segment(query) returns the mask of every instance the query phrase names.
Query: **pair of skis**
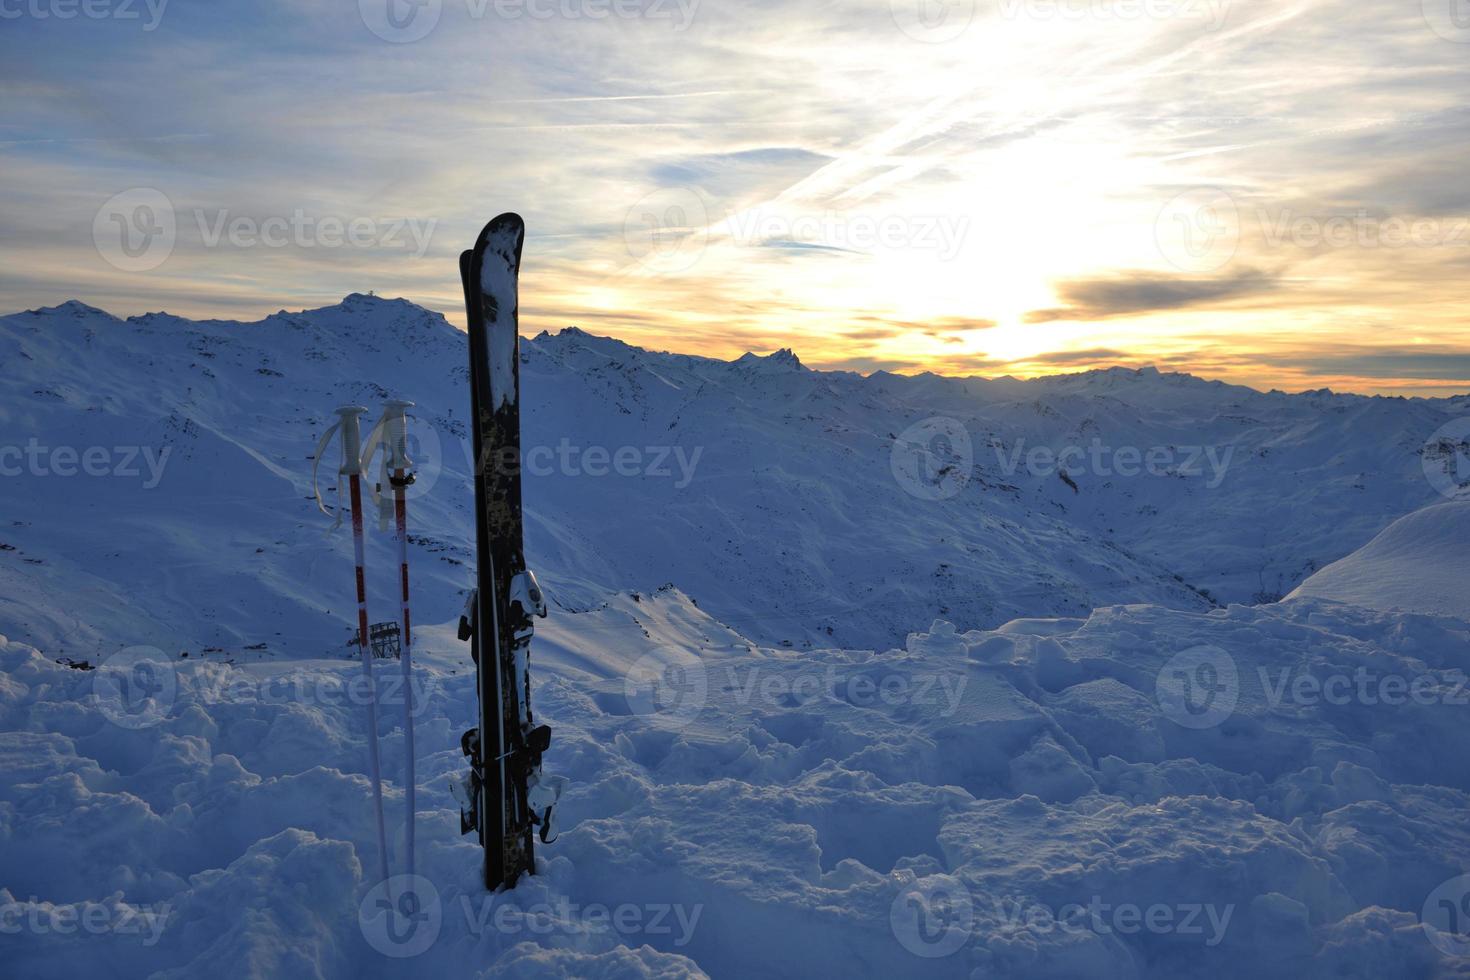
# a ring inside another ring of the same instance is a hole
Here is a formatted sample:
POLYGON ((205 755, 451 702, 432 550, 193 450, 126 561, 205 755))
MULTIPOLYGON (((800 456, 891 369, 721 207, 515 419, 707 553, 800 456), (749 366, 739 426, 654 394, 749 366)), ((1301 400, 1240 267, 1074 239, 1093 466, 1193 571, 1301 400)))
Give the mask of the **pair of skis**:
POLYGON ((550 727, 535 725, 530 707, 529 654, 534 618, 548 614, 544 597, 524 558, 520 471, 518 278, 525 227, 519 215, 505 213, 491 220, 459 261, 467 311, 475 472, 474 479, 477 540, 477 581, 460 622, 459 638, 469 640, 477 669, 478 727, 464 733, 461 745, 472 766, 468 777, 454 787, 461 801, 461 833, 477 832, 484 851, 484 883, 489 890, 513 886, 522 873, 534 873, 534 836, 547 843, 554 838, 552 815, 565 780, 541 775, 541 760, 550 743, 550 727))
POLYGON ((388 530, 390 512, 395 519, 399 562, 401 631, 400 662, 403 677, 406 762, 406 874, 414 875, 416 789, 413 711, 412 654, 406 522, 406 489, 415 481, 407 451, 406 416, 412 402, 390 399, 363 448, 359 418, 369 410, 360 406, 344 406, 336 410, 339 420, 324 433, 316 449, 312 474, 313 491, 320 509, 330 516, 316 482, 320 461, 334 434, 340 433, 343 460, 338 471, 338 498, 334 529, 342 524, 342 479, 347 480, 354 548, 359 648, 369 698, 367 702, 367 737, 375 808, 380 877, 385 882, 389 876, 378 735, 377 701, 366 597, 364 525, 361 479, 380 447, 382 451, 382 478, 371 491, 379 510, 381 530, 388 530), (385 489, 392 490, 390 504, 385 489))

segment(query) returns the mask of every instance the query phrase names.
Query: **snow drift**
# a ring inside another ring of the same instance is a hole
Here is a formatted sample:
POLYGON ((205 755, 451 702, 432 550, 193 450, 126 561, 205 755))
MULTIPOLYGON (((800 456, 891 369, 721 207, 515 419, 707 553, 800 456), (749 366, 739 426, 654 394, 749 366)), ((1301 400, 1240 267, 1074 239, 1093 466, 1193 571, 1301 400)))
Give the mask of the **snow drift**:
POLYGON ((1292 592, 1291 597, 1319 597, 1385 611, 1398 611, 1447 616, 1464 616, 1470 613, 1470 499, 1443 502, 1401 517, 1360 549, 1312 575, 1292 592))

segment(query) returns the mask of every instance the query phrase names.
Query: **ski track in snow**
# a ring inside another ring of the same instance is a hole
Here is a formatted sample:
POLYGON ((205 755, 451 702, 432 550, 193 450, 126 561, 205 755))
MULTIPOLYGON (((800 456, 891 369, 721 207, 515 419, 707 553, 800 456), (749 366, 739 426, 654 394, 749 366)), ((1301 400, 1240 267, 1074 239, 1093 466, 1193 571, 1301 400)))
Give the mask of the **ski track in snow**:
MULTIPOLYGON (((465 769, 458 737, 475 719, 473 666, 447 626, 417 631, 418 870, 431 884, 416 956, 385 955, 365 870, 376 862, 357 662, 342 658, 352 562, 303 500, 310 445, 336 403, 383 397, 384 364, 413 350, 421 411, 447 433, 463 423, 459 338, 409 304, 352 296, 341 306, 243 327, 148 317, 124 323, 78 305, 0 319, 0 354, 31 365, 0 381, 12 428, 70 444, 152 440, 179 453, 154 491, 117 477, 107 537, 86 547, 98 481, 7 479, 0 582, 0 964, 12 976, 979 977, 1470 977, 1470 947, 1419 922, 1470 894, 1470 752, 1466 752, 1470 627, 1460 603, 1470 502, 1440 503, 1383 526, 1430 500, 1417 451, 1464 403, 1255 394, 1193 379, 1121 371, 1032 383, 819 375, 784 354, 726 363, 644 352, 574 332, 525 343, 528 412, 552 447, 564 432, 592 445, 646 445, 673 432, 709 457, 691 494, 660 480, 527 482, 529 548, 555 605, 533 641, 534 710, 555 732, 546 771, 571 778, 558 842, 538 849, 538 875, 492 899, 479 888, 479 847, 460 832, 448 780, 465 769), (1146 445, 1212 423, 1255 462, 1212 496, 1179 476, 1152 483, 1000 477, 981 451, 975 479, 953 501, 917 501, 894 488, 889 431, 946 412, 980 433, 1067 441, 1093 430, 1146 445), (1225 599, 1256 586, 1258 565, 1292 583, 1382 532, 1280 603, 1215 607, 1174 578, 1203 583, 1212 561, 1236 569, 1209 585, 1225 599), (1242 513, 1267 530, 1295 511, 1303 526, 1240 542, 1242 513), (608 516, 639 501, 654 542, 608 516), (62 664, 146 642, 91 671, 62 664), (1005 598, 1041 576, 1054 595, 1005 598), (122 682, 146 682, 154 698, 140 702, 122 682), (341 356, 367 383, 343 384, 341 356), (927 630, 886 642, 901 622, 927 630), (952 573, 917 575, 945 557, 952 573), (876 600, 875 583, 905 583, 876 600)), ((451 619, 466 580, 467 471, 449 450, 437 488, 413 502, 415 591, 435 623, 451 619)), ((393 868, 402 869, 403 737, 396 665, 383 665, 380 720, 393 868)), ((370 555, 370 578, 393 567, 385 537, 370 555)))

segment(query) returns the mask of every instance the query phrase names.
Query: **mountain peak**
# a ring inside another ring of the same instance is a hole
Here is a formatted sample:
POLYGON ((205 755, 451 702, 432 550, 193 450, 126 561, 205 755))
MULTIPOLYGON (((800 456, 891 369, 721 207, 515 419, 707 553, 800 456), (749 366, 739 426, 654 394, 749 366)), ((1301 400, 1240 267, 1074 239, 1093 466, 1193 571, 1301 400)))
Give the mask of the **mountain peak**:
POLYGON ((99 316, 112 320, 118 319, 111 314, 101 309, 91 306, 76 299, 72 299, 52 307, 42 307, 26 311, 30 315, 40 315, 82 317, 99 316))
POLYGON ((769 372, 784 371, 802 371, 807 370, 791 348, 783 348, 766 355, 758 355, 752 352, 745 353, 732 363, 738 366, 769 372))
POLYGON ((590 333, 576 326, 568 326, 555 333, 544 330, 533 338, 533 342, 543 345, 547 350, 590 350, 604 356, 615 357, 648 352, 641 348, 635 347, 615 338, 590 333))

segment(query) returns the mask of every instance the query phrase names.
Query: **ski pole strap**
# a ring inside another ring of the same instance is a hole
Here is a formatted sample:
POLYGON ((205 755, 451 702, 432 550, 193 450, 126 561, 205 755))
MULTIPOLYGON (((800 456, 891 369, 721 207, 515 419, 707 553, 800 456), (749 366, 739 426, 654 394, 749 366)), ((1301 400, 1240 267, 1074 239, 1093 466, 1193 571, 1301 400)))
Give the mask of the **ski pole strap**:
POLYGON ((317 504, 322 513, 327 516, 335 516, 335 521, 329 531, 341 526, 342 522, 342 512, 340 504, 342 497, 342 475, 339 469, 338 480, 338 505, 334 508, 335 514, 327 509, 321 494, 318 481, 318 473, 321 457, 329 445, 333 436, 341 427, 340 421, 327 428, 317 446, 314 455, 312 471, 312 489, 317 504))

